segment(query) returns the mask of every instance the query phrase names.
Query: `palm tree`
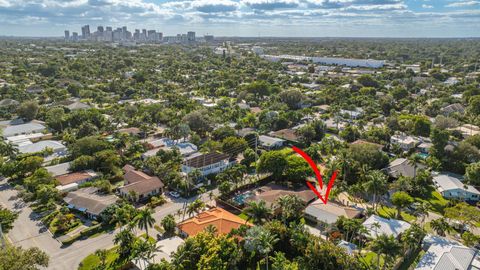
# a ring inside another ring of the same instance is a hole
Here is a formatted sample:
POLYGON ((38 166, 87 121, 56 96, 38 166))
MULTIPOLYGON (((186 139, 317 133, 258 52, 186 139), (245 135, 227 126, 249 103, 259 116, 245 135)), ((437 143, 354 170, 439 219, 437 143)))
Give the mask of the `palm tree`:
POLYGON ((187 206, 186 213, 187 211, 188 216, 193 216, 191 215, 197 214, 201 212, 205 206, 205 203, 199 199, 194 200, 191 204, 187 206))
POLYGON ((397 240, 393 236, 389 236, 382 234, 375 239, 371 244, 371 250, 377 253, 377 266, 380 270, 380 257, 383 253, 384 257, 384 263, 383 268, 384 270, 389 262, 393 261, 401 249, 401 248, 397 240))
POLYGON ((276 201, 276 202, 280 209, 282 219, 285 223, 300 218, 302 209, 303 209, 304 205, 302 201, 298 196, 294 195, 286 195, 279 197, 276 201))
POLYGON ((248 202, 247 207, 244 208, 243 211, 248 217, 247 221, 253 221, 253 223, 258 224, 262 224, 264 220, 268 220, 272 214, 272 210, 271 209, 267 207, 265 201, 263 201, 263 200, 259 202, 253 201, 248 202))
POLYGON ((423 159, 418 155, 414 154, 408 158, 408 163, 414 167, 414 174, 413 178, 414 182, 416 179, 416 175, 417 167, 418 163, 423 159))
POLYGON ((104 249, 97 249, 94 253, 99 259, 100 260, 100 264, 98 265, 98 269, 106 269, 107 267, 106 261, 108 253, 108 251, 104 249))
POLYGON ((118 251, 120 258, 124 259, 128 258, 131 253, 131 250, 135 241, 135 237, 131 230, 123 230, 119 232, 119 233, 115 235, 114 240, 114 244, 119 246, 118 251))
POLYGON ((367 181, 363 185, 366 191, 371 194, 373 195, 373 206, 374 210, 377 210, 378 205, 377 200, 377 196, 382 195, 387 191, 387 188, 388 184, 386 175, 381 172, 382 171, 375 170, 374 171, 370 171, 367 175, 367 181))
POLYGON ((153 226, 155 223, 155 219, 153 218, 154 210, 148 207, 143 208, 145 209, 140 210, 136 217, 135 218, 136 223, 137 223, 139 228, 141 229, 145 229, 148 240, 149 235, 148 232, 148 228, 153 226))
POLYGON ((251 252, 257 252, 265 257, 266 261, 266 269, 268 270, 269 263, 268 262, 269 253, 272 251, 275 244, 278 240, 270 231, 259 226, 251 227, 247 232, 245 239, 245 249, 251 252))
POLYGON ((422 202, 424 203, 419 204, 415 210, 414 211, 414 215, 421 218, 421 222, 419 223, 423 224, 425 220, 425 218, 429 216, 429 204, 426 202, 422 202))
POLYGON ((446 218, 440 218, 438 219, 432 220, 430 224, 431 228, 439 235, 441 236, 445 236, 447 231, 451 228, 450 227, 448 223, 445 219, 446 218))
POLYGON ((208 226, 203 230, 206 232, 210 234, 214 235, 218 232, 217 227, 213 226, 214 225, 210 225, 208 226))
POLYGON ((349 155, 345 151, 341 151, 337 156, 337 159, 339 167, 342 169, 343 181, 345 184, 346 182, 347 174, 352 162, 349 155))
POLYGON ((425 230, 416 224, 413 224, 409 229, 402 234, 401 239, 404 244, 405 250, 405 252, 410 252, 420 247, 423 240, 426 234, 425 230))

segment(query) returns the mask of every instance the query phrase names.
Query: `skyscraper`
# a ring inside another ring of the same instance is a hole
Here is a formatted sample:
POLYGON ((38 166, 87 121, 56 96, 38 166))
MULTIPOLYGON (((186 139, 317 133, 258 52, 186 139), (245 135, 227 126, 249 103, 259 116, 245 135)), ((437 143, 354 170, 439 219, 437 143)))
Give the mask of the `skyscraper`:
POLYGON ((65 30, 64 32, 64 36, 65 40, 69 40, 70 38, 70 34, 69 30, 65 30))
POLYGON ((82 27, 82 38, 85 39, 89 38, 90 36, 90 30, 89 25, 86 25, 82 27))
POLYGON ((104 30, 103 26, 99 26, 98 25, 97 30, 99 33, 103 33, 104 31, 104 30))
POLYGON ((188 42, 195 42, 196 40, 195 36, 195 32, 191 31, 190 31, 188 32, 187 33, 187 38, 188 42))

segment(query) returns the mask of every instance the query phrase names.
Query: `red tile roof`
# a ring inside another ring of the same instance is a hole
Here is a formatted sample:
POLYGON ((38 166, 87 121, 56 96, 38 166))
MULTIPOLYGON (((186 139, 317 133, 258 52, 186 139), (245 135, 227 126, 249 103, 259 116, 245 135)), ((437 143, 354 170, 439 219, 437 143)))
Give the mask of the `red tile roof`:
POLYGON ((201 213, 195 217, 194 217, 183 222, 178 225, 179 229, 184 232, 189 236, 194 236, 203 230, 210 225, 216 227, 217 233, 222 234, 227 234, 233 229, 238 229, 242 225, 252 226, 254 225, 229 212, 221 208, 214 208, 201 213))

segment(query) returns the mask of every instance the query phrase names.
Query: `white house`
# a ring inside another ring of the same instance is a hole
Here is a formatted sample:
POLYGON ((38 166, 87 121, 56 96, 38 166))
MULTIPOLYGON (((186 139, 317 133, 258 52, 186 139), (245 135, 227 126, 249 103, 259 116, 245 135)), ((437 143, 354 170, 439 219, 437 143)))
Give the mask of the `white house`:
POLYGON ((433 179, 434 184, 437 190, 444 198, 451 199, 456 199, 470 201, 480 201, 480 192, 471 185, 467 185, 463 183, 457 178, 443 174, 439 174, 441 175, 434 176, 433 179))
POLYGON ((259 145, 267 149, 274 149, 282 147, 286 141, 282 139, 269 136, 265 135, 260 135, 258 139, 259 139, 259 145))
POLYGON ((33 122, 24 123, 20 124, 9 124, 14 121, 10 121, 7 125, 3 126, 2 132, 2 136, 5 138, 15 136, 22 135, 26 135, 34 133, 42 133, 46 128, 45 126, 39 123, 33 122))
POLYGON ((229 159, 229 155, 221 153, 208 153, 206 154, 202 154, 187 158, 184 160, 184 164, 182 166, 182 172, 187 173, 187 174, 195 170, 199 170, 202 177, 207 175, 212 174, 218 173, 233 165, 236 161, 230 162, 229 159))
POLYGON ((420 142, 417 138, 403 134, 396 134, 392 136, 391 135, 390 142, 392 144, 394 144, 399 146, 402 150, 407 151, 417 146, 420 142))
POLYGON ((388 236, 392 236, 397 237, 402 233, 409 229, 411 225, 404 221, 393 219, 387 219, 376 215, 372 215, 362 224, 367 230, 366 235, 367 237, 376 238, 380 235, 384 234, 388 236))
POLYGON ((469 248, 458 243, 444 238, 433 236, 427 236, 424 240, 425 253, 416 266, 414 270, 432 270, 441 269, 464 270, 471 270, 480 269, 480 262, 477 249, 469 248))
POLYGON ((54 155, 61 156, 66 154, 67 152, 67 147, 62 144, 62 143, 58 141, 48 140, 44 140, 46 141, 41 141, 34 143, 23 145, 18 148, 19 152, 23 154, 28 153, 35 153, 40 152, 47 149, 48 148, 52 150, 54 154, 54 155))

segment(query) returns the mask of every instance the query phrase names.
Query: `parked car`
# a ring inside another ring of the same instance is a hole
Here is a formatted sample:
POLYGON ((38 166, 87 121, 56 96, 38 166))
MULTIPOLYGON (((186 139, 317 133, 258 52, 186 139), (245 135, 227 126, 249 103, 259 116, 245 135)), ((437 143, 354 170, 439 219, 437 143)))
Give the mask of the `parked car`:
POLYGON ((174 191, 171 191, 167 193, 172 197, 177 198, 181 197, 180 196, 180 194, 178 192, 174 191))

